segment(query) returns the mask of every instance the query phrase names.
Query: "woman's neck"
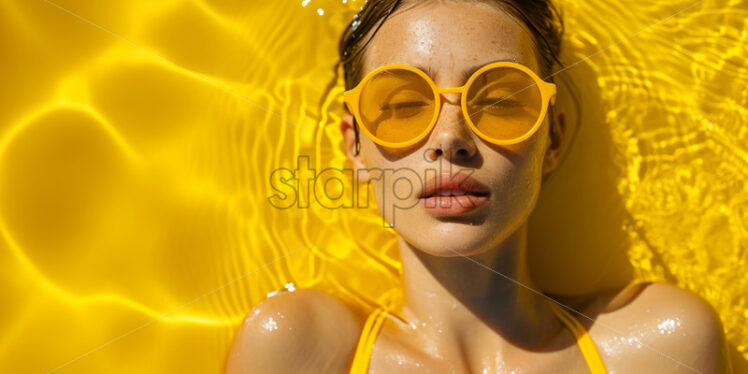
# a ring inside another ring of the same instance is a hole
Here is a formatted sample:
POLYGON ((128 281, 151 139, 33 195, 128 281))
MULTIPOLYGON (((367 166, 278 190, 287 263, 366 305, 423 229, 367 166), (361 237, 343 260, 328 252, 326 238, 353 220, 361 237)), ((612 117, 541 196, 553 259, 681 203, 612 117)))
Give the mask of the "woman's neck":
POLYGON ((526 237, 526 223, 495 248, 478 255, 466 257, 457 254, 453 257, 432 256, 412 246, 398 236, 402 259, 406 301, 403 310, 403 315, 410 324, 425 333, 443 337, 446 342, 461 342, 457 348, 470 352, 473 345, 486 343, 483 338, 526 349, 539 349, 560 330, 561 326, 542 296, 531 290, 536 290, 528 273, 525 255, 526 237))

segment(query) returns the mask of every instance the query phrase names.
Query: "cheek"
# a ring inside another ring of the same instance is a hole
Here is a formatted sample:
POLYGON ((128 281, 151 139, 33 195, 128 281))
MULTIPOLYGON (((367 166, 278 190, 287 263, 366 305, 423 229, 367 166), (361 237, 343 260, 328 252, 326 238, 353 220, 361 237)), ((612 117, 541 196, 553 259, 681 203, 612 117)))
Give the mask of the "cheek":
POLYGON ((484 151, 484 168, 481 172, 491 176, 492 189, 496 195, 493 202, 504 207, 520 205, 531 205, 539 192, 542 169, 544 137, 534 136, 521 143, 497 148, 493 147, 484 151))
POLYGON ((421 179, 419 175, 419 170, 412 163, 411 157, 405 158, 399 158, 388 153, 383 153, 377 145, 367 138, 363 138, 361 142, 361 150, 370 181, 372 192, 376 200, 376 203, 387 222, 393 223, 393 215, 395 210, 412 209, 421 190, 421 179))
POLYGON ((544 153, 544 136, 538 136, 530 138, 521 151, 520 156, 513 165, 513 171, 514 175, 508 180, 514 185, 513 190, 519 202, 520 200, 525 207, 530 212, 534 207, 540 192, 542 177, 542 165, 544 153))
POLYGON ((399 226, 407 222, 401 219, 412 213, 419 201, 418 197, 423 187, 421 171, 417 168, 404 162, 388 162, 376 170, 372 170, 372 176, 371 183, 376 201, 381 213, 388 223, 399 226))
POLYGON ((547 119, 541 125, 539 129, 529 138, 523 142, 510 146, 507 148, 510 159, 515 168, 523 171, 522 174, 536 174, 539 176, 542 169, 542 164, 545 154, 548 139, 549 123, 547 119))

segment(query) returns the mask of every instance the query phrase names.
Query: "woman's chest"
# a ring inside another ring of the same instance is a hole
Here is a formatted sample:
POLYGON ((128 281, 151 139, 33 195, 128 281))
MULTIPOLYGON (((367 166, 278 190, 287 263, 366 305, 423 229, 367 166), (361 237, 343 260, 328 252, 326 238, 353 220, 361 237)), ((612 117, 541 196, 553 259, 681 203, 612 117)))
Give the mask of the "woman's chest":
POLYGON ((552 349, 536 351, 517 349, 506 351, 498 348, 507 344, 477 337, 468 344, 462 345, 437 337, 419 337, 399 335, 390 331, 382 331, 372 348, 369 364, 369 374, 429 373, 442 374, 521 373, 525 374, 544 373, 588 373, 589 370, 583 356, 573 341, 569 344, 552 349))

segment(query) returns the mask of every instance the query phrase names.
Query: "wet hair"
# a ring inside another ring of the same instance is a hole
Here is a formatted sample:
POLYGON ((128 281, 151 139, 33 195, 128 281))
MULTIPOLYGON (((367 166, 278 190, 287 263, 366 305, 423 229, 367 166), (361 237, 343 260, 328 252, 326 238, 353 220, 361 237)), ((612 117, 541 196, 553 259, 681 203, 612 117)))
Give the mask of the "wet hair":
MULTIPOLYGON (((534 47, 541 69, 541 78, 553 83, 553 64, 564 65, 560 60, 561 48, 561 42, 564 30, 564 24, 561 15, 550 0, 468 0, 492 4, 523 23, 533 35, 534 47)), ((335 67, 336 75, 341 64, 343 68, 345 85, 346 90, 352 89, 363 79, 362 74, 363 56, 367 46, 384 22, 401 6, 405 3, 414 3, 414 0, 367 0, 365 5, 343 32, 338 46, 339 60, 335 67)), ((360 147, 358 126, 354 118, 353 123, 356 145, 356 153, 358 156, 360 147)), ((549 111, 550 118, 554 121, 553 106, 549 111)))

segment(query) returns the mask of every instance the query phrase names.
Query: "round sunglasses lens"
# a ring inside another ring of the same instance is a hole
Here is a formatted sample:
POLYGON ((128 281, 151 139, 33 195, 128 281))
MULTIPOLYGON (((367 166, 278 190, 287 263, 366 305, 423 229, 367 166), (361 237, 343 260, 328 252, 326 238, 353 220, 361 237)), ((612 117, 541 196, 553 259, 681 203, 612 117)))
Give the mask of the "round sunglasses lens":
POLYGON ((535 125, 540 114, 542 101, 540 90, 535 81, 530 75, 523 71, 512 67, 499 67, 482 72, 472 83, 465 98, 469 119, 482 134, 497 140, 513 140, 529 132, 535 125))
POLYGON ((386 69, 373 76, 362 89, 360 99, 360 115, 364 126, 377 138, 384 141, 394 143, 403 143, 416 138, 424 132, 433 118, 435 104, 434 93, 429 83, 416 73, 405 69, 386 69))

